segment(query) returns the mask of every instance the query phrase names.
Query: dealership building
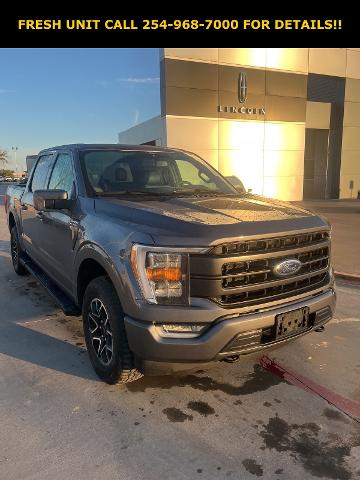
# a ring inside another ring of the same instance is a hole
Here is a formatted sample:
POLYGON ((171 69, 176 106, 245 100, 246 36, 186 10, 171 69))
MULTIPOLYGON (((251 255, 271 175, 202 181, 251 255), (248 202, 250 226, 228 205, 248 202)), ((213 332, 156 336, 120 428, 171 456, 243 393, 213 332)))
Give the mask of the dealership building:
POLYGON ((160 115, 120 133, 118 137, 119 143, 147 144, 174 147, 192 151, 204 158, 224 175, 237 175, 253 193, 287 200, 353 198, 360 196, 360 48, 347 49, 211 48, 206 49, 166 48, 161 50, 159 70, 161 95, 160 115))

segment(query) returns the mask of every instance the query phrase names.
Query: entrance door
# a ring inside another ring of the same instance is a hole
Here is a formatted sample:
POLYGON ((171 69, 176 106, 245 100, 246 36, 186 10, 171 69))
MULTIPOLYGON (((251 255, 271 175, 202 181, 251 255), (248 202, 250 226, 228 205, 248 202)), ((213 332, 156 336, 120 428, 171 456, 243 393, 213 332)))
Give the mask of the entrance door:
POLYGON ((309 199, 327 199, 327 180, 328 158, 328 153, 329 129, 313 129, 307 128, 305 135, 304 175, 304 179, 303 196, 304 200, 309 199))

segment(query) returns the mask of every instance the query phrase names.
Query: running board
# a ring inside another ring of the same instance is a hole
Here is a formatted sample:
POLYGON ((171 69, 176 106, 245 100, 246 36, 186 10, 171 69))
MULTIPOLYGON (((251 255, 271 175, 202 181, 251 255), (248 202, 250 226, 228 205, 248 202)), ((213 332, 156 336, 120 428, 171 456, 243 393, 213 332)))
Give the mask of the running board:
POLYGON ((70 316, 79 316, 81 312, 80 310, 73 301, 51 278, 34 262, 25 254, 19 259, 21 264, 25 267, 32 276, 45 288, 49 295, 53 298, 57 305, 61 308, 65 315, 70 316))

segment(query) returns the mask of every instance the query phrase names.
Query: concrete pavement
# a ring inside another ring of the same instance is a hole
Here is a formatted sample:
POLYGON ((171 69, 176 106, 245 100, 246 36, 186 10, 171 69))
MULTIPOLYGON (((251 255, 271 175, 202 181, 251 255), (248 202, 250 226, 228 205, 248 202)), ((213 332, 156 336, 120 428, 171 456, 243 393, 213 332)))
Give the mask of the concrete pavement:
POLYGON ((350 274, 360 275, 360 200, 327 200, 325 201, 312 201, 296 202, 296 203, 310 210, 327 218, 332 225, 332 259, 335 271, 344 272, 350 274))
MULTIPOLYGON (((289 479, 298 480, 322 478, 346 480, 360 478, 360 425, 358 420, 345 414, 317 395, 287 383, 259 367, 256 358, 244 357, 241 362, 230 364, 222 363, 184 375, 146 378, 127 386, 109 386, 99 381, 91 368, 84 345, 81 319, 64 317, 32 277, 17 277, 12 270, 9 252, 9 238, 2 209, 0 211, 0 478, 8 480, 91 479, 157 480, 161 478, 182 479, 289 479)), ((338 284, 339 301, 336 317, 323 333, 312 333, 283 348, 267 353, 271 358, 345 397, 360 402, 358 341, 360 333, 359 301, 360 291, 358 287, 338 284)))
POLYGON ((3 201, 4 195, 6 191, 8 184, 0 182, 0 206, 3 205, 3 201))

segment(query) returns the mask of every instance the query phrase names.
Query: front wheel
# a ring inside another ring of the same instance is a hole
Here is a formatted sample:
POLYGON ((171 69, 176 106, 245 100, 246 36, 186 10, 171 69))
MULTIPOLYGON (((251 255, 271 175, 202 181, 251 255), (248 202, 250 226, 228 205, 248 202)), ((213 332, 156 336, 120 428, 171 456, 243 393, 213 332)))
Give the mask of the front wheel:
POLYGON ((18 275, 23 276, 28 274, 28 272, 25 268, 20 262, 20 259, 22 254, 22 250, 20 245, 16 226, 11 227, 11 237, 10 241, 11 245, 11 255, 12 259, 13 267, 15 271, 18 275))
POLYGON ((124 321, 124 316, 118 296, 110 280, 106 277, 98 277, 89 283, 84 296, 82 313, 85 339, 90 359, 95 371, 100 378, 110 384, 120 383, 119 384, 132 382, 142 377, 142 374, 134 367, 134 357, 128 345, 124 321))

